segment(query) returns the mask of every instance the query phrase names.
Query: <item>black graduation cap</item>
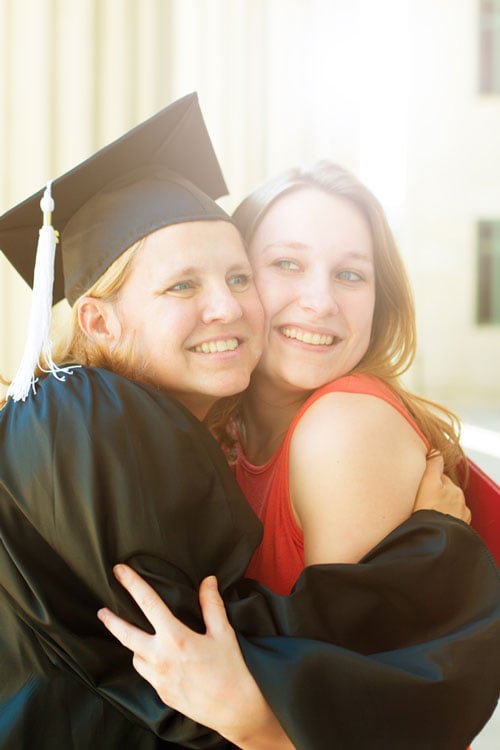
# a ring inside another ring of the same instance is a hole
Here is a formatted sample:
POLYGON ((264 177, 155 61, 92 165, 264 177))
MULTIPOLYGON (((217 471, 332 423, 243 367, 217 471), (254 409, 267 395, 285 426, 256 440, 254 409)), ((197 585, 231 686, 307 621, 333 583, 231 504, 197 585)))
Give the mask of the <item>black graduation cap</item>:
POLYGON ((30 198, 0 217, 0 248, 26 281, 33 286, 32 304, 26 344, 19 368, 6 394, 16 401, 26 399, 31 389, 35 393, 35 370, 42 354, 44 370, 64 379, 65 370, 52 360, 50 336, 51 305, 64 297, 72 304, 87 291, 119 256, 136 242, 157 229, 182 222, 223 219, 230 222, 229 217, 215 202, 227 189, 200 110, 197 95, 193 93, 173 103, 38 192, 30 198), (60 250, 56 250, 57 230, 60 236, 60 250))
MULTIPOLYGON (((156 229, 180 222, 208 219, 230 219, 214 200, 227 193, 227 188, 200 110, 197 94, 193 93, 178 100, 52 182, 51 189, 55 205, 52 223, 60 235, 60 245, 56 254, 53 303, 65 297, 71 304, 92 285, 121 253, 137 241, 156 229)), ((28 284, 32 285, 38 236, 42 218, 40 206, 43 189, 0 217, 0 248, 28 284)))

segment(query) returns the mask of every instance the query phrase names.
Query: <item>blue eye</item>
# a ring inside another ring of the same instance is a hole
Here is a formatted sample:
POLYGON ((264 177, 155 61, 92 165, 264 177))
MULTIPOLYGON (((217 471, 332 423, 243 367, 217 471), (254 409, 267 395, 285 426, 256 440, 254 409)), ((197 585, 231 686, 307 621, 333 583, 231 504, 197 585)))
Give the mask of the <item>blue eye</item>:
POLYGON ((251 280, 249 275, 245 274, 239 274, 232 277, 228 280, 228 285, 234 287, 238 287, 239 290, 246 289, 249 285, 251 280))
POLYGON ((359 273, 352 271, 343 271, 338 274, 338 278, 350 282, 362 281, 363 277, 359 273))
POLYGON ((288 259, 283 259, 275 261, 275 265, 280 269, 294 271, 299 270, 299 265, 295 261, 288 259))
POLYGON ((174 292, 185 291, 189 290, 193 288, 192 282, 187 281, 183 281, 176 284, 175 284, 167 289, 168 292, 174 292))

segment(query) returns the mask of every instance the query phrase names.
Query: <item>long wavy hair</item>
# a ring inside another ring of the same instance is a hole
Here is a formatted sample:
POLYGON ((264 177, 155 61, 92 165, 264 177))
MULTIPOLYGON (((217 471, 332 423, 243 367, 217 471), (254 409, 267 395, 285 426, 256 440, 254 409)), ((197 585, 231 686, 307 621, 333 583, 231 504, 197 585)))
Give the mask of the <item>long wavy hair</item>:
MULTIPOLYGON (((364 356, 352 372, 363 372, 376 376, 388 384, 399 397, 434 449, 438 449, 443 455, 446 473, 457 481, 465 465, 463 452, 460 446, 460 424, 457 416, 441 405, 412 393, 405 389, 399 380, 413 362, 416 350, 416 326, 413 296, 405 268, 381 204, 366 186, 344 168, 325 159, 305 169, 296 168, 290 169, 266 181, 241 202, 233 214, 233 219, 248 246, 265 215, 277 199, 302 188, 312 187, 349 201, 361 212, 369 227, 373 243, 375 272, 375 304, 370 344, 364 356)), ((209 415, 210 428, 229 453, 235 436, 227 426, 239 407, 235 398, 228 400, 224 399, 214 407, 209 415)))

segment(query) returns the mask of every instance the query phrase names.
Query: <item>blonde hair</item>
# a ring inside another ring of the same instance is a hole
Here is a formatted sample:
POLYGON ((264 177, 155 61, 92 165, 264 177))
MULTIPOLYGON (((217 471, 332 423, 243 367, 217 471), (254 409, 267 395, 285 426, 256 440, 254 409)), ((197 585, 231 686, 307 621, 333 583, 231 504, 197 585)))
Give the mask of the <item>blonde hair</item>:
MULTIPOLYGON (((52 347, 52 358, 57 365, 67 365, 74 364, 105 368, 130 378, 141 379, 141 373, 134 355, 133 341, 125 339, 112 351, 90 339, 82 330, 79 323, 79 305, 83 297, 92 297, 110 302, 115 301, 130 273, 135 256, 144 241, 140 240, 121 254, 86 293, 79 298, 72 307, 70 323, 61 329, 52 347)), ((34 375, 44 378, 48 364, 42 360, 34 375)), ((0 382, 4 385, 10 384, 1 377, 0 382)), ((0 408, 5 404, 6 400, 4 397, 0 402, 0 408)))
MULTIPOLYGON (((373 243, 375 271, 375 304, 371 339, 367 352, 352 372, 367 372, 386 382, 400 398, 434 449, 438 449, 443 455, 446 473, 454 479, 458 480, 457 467, 465 465, 463 452, 459 443, 460 431, 458 418, 445 407, 407 391, 398 380, 406 372, 414 360, 416 348, 416 328, 413 296, 404 265, 381 204, 366 186, 344 168, 325 159, 305 169, 296 168, 290 169, 266 181, 241 202, 233 214, 233 220, 249 245, 258 226, 273 203, 286 194, 305 187, 313 187, 326 193, 344 198, 356 206, 369 226, 373 243)), ((230 449, 232 438, 227 437, 227 420, 237 409, 238 403, 233 400, 229 405, 222 403, 215 406, 210 415, 212 432, 230 449)))

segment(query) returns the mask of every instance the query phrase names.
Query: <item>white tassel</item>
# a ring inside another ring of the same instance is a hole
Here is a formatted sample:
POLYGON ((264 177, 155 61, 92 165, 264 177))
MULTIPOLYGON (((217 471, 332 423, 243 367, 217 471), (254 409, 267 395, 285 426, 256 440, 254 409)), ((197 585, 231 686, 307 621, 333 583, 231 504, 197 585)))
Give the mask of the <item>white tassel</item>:
POLYGON ((51 223, 51 215, 54 209, 54 202, 51 195, 51 182, 48 182, 40 203, 43 214, 43 225, 40 230, 35 263, 32 300, 27 339, 25 348, 19 368, 6 394, 15 401, 26 400, 31 388, 35 394, 35 371, 42 353, 50 372, 59 377, 58 373, 68 371, 59 367, 52 361, 50 333, 53 293, 54 269, 55 254, 58 235, 51 223))

